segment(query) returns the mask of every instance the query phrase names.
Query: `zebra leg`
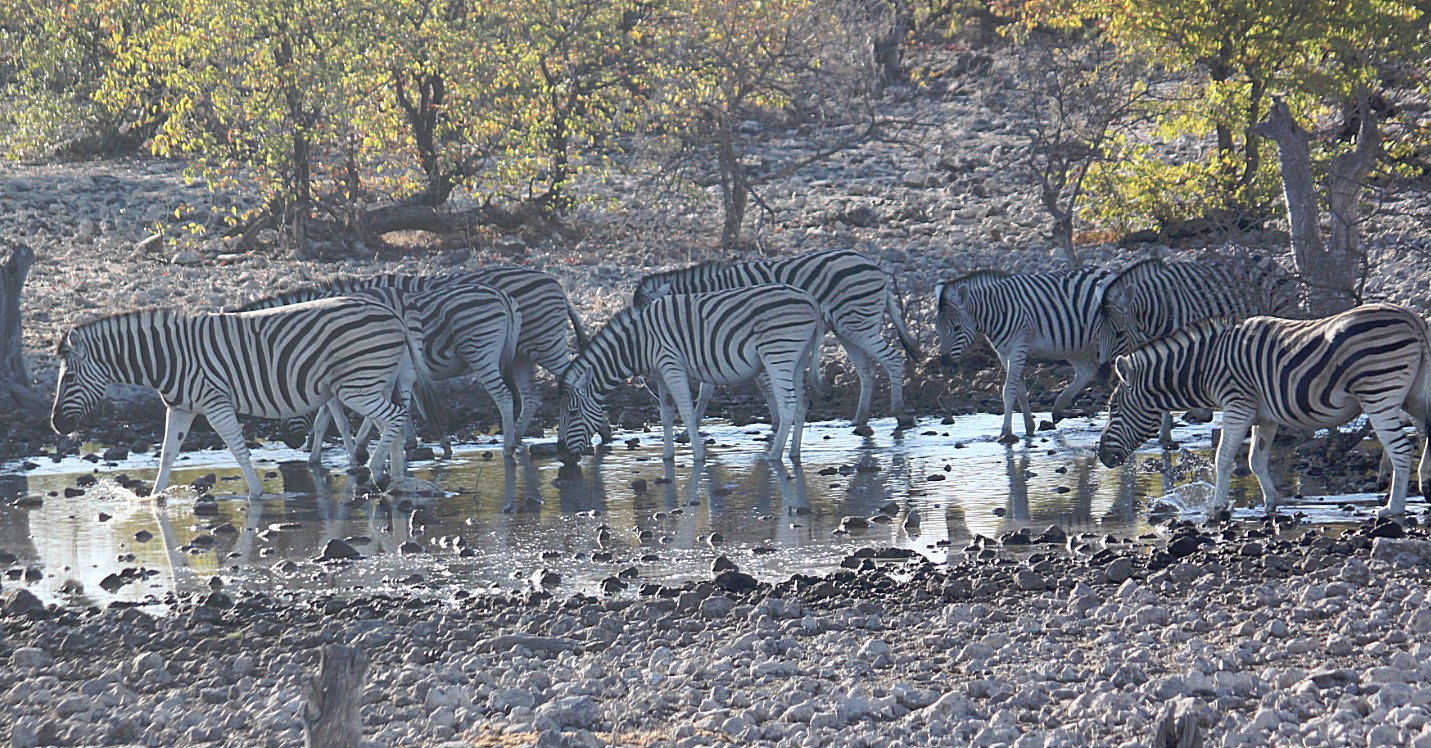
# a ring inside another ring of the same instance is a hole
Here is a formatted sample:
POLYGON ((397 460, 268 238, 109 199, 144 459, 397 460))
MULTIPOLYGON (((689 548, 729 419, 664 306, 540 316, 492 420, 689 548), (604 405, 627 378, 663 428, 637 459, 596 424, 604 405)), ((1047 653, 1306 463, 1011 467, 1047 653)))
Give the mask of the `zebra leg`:
MULTIPOLYGON (((514 399, 512 391, 503 375, 499 351, 493 350, 487 356, 481 351, 464 348, 462 352, 463 357, 484 389, 494 402, 499 412, 503 434, 503 451, 509 454, 515 450, 521 436, 515 411, 517 404, 514 399)), ((451 452, 448 446, 444 454, 451 452)))
MULTIPOLYGON (((771 461, 779 461, 793 430, 803 424, 803 418, 800 412, 803 398, 803 393, 800 388, 803 381, 802 370, 798 368, 792 370, 780 369, 772 372, 767 368, 774 402, 777 408, 772 411, 772 421, 778 420, 780 426, 774 434, 767 459, 771 461)), ((799 462, 799 444, 798 437, 792 448, 792 462, 799 462)))
POLYGON ((223 440, 235 458, 246 480, 249 490, 249 500, 256 500, 261 497, 263 490, 259 477, 251 461, 251 455, 245 440, 241 423, 231 405, 223 403, 216 406, 211 406, 205 410, 205 415, 210 424, 223 440))
MULTIPOLYGON (((1098 369, 1098 364, 1091 360, 1077 360, 1071 362, 1075 370, 1074 377, 1064 391, 1056 398, 1053 409, 1052 419, 1056 424, 1064 418, 1064 412, 1069 408, 1076 397, 1096 376, 1098 369)), ((1025 403, 1026 412, 1028 407, 1025 403)))
MULTIPOLYGON (((913 428, 915 424, 914 419, 907 414, 903 394, 903 382, 905 366, 905 358, 902 352, 889 344, 883 337, 876 334, 865 352, 869 358, 878 363, 889 379, 891 410, 897 421, 897 429, 913 428)), ((872 397, 873 377, 868 380, 872 397)), ((866 380, 862 380, 862 387, 866 380)))
POLYGON ((707 382, 702 382, 699 386, 699 390, 695 408, 695 414, 698 421, 703 419, 709 403, 713 397, 715 389, 715 385, 707 382))
POLYGON ((160 453, 160 468, 152 489, 152 495, 157 495, 164 491, 168 484, 172 467, 181 446, 197 414, 193 411, 177 410, 171 407, 167 410, 165 434, 160 453))
POLYGON ((860 384, 860 392, 854 421, 856 434, 866 436, 872 433, 868 424, 871 409, 874 386, 874 371, 870 354, 861 346, 842 336, 836 335, 846 351, 851 364, 855 368, 860 384))
POLYGON ((772 389, 768 373, 763 369, 756 375, 756 383, 764 398, 772 418, 772 431, 778 431, 780 426, 779 411, 779 407, 772 389))
POLYGON ((1404 513, 1415 444, 1409 433, 1411 422, 1398 406, 1375 413, 1368 412, 1368 417, 1383 447, 1384 455, 1389 455, 1392 469, 1387 506, 1377 514, 1381 516, 1399 515, 1404 513))
POLYGON ((1225 410, 1222 435, 1215 457, 1215 487, 1211 510, 1215 512, 1220 511, 1227 506, 1230 489, 1230 480, 1237 453, 1255 418, 1255 405, 1242 408, 1225 410))
POLYGON ((1265 511, 1267 515, 1275 514, 1279 496, 1272 474, 1269 468, 1270 454, 1278 427, 1277 423, 1261 423, 1253 426, 1251 434, 1252 442, 1249 451, 1248 465, 1258 482, 1263 496, 1265 511))
POLYGON ((1162 449, 1167 450, 1177 449, 1179 445, 1172 437, 1172 416, 1170 412, 1164 412, 1161 417, 1159 442, 1162 449))
POLYGON ((519 439, 527 434, 541 403, 538 393, 535 365, 531 359, 518 352, 511 364, 511 373, 521 400, 521 405, 517 417, 516 428, 519 439))
POLYGON ((1006 378, 1003 389, 1004 418, 999 442, 1005 444, 1013 444, 1018 442, 1018 438, 1013 434, 1012 421, 1016 401, 1022 407, 1027 436, 1032 437, 1035 432, 1035 424, 1028 401, 1026 385, 1023 378, 1023 372, 1026 361, 1026 351, 1023 346, 1019 346, 1006 357, 1001 356, 1006 372, 1006 378))
POLYGON ((663 436, 663 448, 662 459, 668 461, 673 460, 675 455, 674 436, 674 428, 675 408, 674 403, 663 383, 657 378, 655 384, 663 436))
MULTIPOLYGON (((691 395, 691 386, 689 378, 685 371, 676 365, 664 365, 660 373, 660 378, 668 396, 673 399, 689 434, 693 460, 702 463, 705 459, 704 444, 699 433, 699 421, 691 395)), ((674 457, 674 443, 671 448, 674 457)))

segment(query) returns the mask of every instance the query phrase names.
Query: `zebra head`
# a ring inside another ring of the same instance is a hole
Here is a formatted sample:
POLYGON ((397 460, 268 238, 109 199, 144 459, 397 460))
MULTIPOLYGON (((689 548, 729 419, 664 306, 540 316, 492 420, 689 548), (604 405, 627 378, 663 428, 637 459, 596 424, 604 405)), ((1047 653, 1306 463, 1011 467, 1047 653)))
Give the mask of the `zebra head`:
POLYGON ((583 454, 593 453, 592 436, 598 434, 609 439, 610 429, 605 424, 606 414, 595 384, 592 369, 586 366, 572 366, 563 376, 560 384, 557 451, 562 463, 577 462, 583 454))
POLYGON ((1122 465, 1137 447, 1153 437, 1158 430, 1162 409, 1152 401, 1139 364, 1135 363, 1134 357, 1123 355, 1116 358, 1114 365, 1116 379, 1109 405, 1109 421, 1100 438, 1098 454, 1100 460, 1107 468, 1122 465))
POLYGON ((51 424, 56 433, 67 434, 76 430, 81 420, 89 414, 104 396, 107 386, 116 380, 110 368, 97 358, 98 350, 89 342, 83 329, 72 329, 59 339, 55 352, 62 359, 52 411, 51 424))
POLYGON ((943 368, 951 370, 957 368, 964 352, 972 345, 976 327, 968 308, 968 303, 962 286, 955 284, 941 283, 936 287, 937 309, 937 331, 940 342, 940 363, 943 368))

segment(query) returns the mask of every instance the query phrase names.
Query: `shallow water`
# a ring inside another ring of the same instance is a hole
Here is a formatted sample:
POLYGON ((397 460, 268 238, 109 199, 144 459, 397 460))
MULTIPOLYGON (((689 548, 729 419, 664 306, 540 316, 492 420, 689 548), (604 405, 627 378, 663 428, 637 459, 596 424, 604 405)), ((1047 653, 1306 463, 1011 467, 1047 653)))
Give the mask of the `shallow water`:
MULTIPOLYGON (((1132 536, 1149 531, 1149 505, 1196 518, 1211 491, 1195 479, 1209 479, 1211 425, 1181 426, 1174 433, 1184 448, 1166 455, 1150 447, 1124 468, 1105 469, 1094 456, 1101 419, 1070 419, 1032 441, 1010 447, 995 443, 1001 417, 973 414, 949 426, 930 419, 897 434, 892 420, 875 422, 873 437, 857 437, 842 422, 809 425, 803 466, 772 465, 763 459, 766 428, 713 424, 703 431, 716 441, 702 470, 694 471, 683 447, 674 464, 661 461, 659 433, 619 434, 608 454, 583 459, 580 471, 561 470, 555 460, 505 459, 492 446, 466 445, 452 461, 414 463, 414 474, 439 486, 447 496, 409 500, 353 500, 340 449, 325 454, 328 471, 312 472, 301 453, 283 448, 257 450, 254 459, 270 494, 252 505, 226 450, 182 453, 173 482, 182 486, 209 472, 219 475, 217 516, 195 516, 194 492, 182 488, 161 501, 138 499, 112 481, 119 474, 152 481, 158 455, 136 455, 120 463, 35 459, 39 466, 0 465, 0 549, 19 556, 5 587, 22 568, 39 568, 44 576, 28 585, 45 599, 76 604, 154 601, 167 593, 203 591, 216 575, 227 585, 278 593, 308 589, 511 590, 532 586, 544 570, 561 576, 556 592, 597 591, 600 581, 625 571, 629 587, 709 577, 712 559, 725 554, 746 572, 765 579, 829 570, 857 547, 908 547, 940 562, 977 534, 994 537, 1011 529, 1059 524, 1067 531, 1132 536), (330 538, 348 538, 365 557, 350 563, 314 563, 330 538), (889 518, 862 532, 835 533, 845 516, 889 518), (79 475, 93 472, 101 480, 81 497, 63 497, 79 475), (126 584, 101 586, 105 578, 126 568, 135 570, 126 584), (40 508, 16 508, 12 497, 43 495, 40 508), (399 552, 405 540, 421 545, 420 553, 399 552)), ((1359 495, 1285 502, 1283 511, 1301 512, 1312 522, 1351 522, 1366 516, 1380 497, 1359 495)), ((1255 481, 1243 477, 1233 487, 1244 506, 1237 515, 1255 516, 1255 481)), ((1316 486, 1283 484, 1284 493, 1313 492, 1316 486)))

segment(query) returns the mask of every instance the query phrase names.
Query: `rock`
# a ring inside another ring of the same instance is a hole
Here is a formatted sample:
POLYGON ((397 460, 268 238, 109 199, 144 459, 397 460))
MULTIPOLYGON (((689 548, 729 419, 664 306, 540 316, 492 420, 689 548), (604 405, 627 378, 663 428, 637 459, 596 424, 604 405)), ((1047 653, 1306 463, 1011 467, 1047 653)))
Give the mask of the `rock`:
POLYGON ((425 552, 424 546, 412 540, 408 540, 399 545, 399 552, 404 555, 408 555, 419 554, 425 552))
POLYGON ((752 576, 736 570, 728 570, 717 575, 713 581, 717 587, 728 592, 739 593, 753 591, 759 588, 759 582, 752 576))
POLYGON ((1372 544, 1371 559, 1402 566, 1431 565, 1431 541, 1416 539, 1403 539, 1383 537, 1377 537, 1372 544))
POLYGON ((1015 584, 1018 589, 1026 591, 1039 591, 1047 589, 1047 581, 1043 576, 1030 570, 1019 570, 1015 575, 1015 584))
POLYGON ((40 612, 44 610, 44 604, 29 589, 19 588, 7 592, 0 596, 0 612, 10 616, 17 616, 24 615, 34 612, 40 612))
MULTIPOLYGON (((722 595, 713 595, 701 601, 699 605, 699 612, 703 617, 713 619, 724 618, 734 607, 734 601, 722 595)), ((739 572, 726 572, 730 574, 739 574, 739 572)))
POLYGON ((17 668, 41 668, 51 666, 54 662, 54 657, 42 649, 35 647, 21 647, 12 651, 10 659, 11 665, 17 668))
POLYGON ((857 654, 858 658, 876 667, 882 667, 893 663, 892 649, 888 643, 880 639, 870 639, 863 644, 857 654))
POLYGON ((186 266, 191 266, 201 264, 203 257, 196 252, 191 250, 181 250, 173 256, 171 263, 175 265, 186 266))
POLYGON ((341 560, 362 558, 362 553, 343 540, 338 538, 331 538, 325 546, 320 556, 320 560, 341 560))
POLYGON ((1050 526, 1037 536, 1033 542, 1036 544, 1052 544, 1061 545, 1067 542, 1068 537, 1066 532, 1060 525, 1055 524, 1050 526))
POLYGON ((1400 523, 1388 519, 1384 519, 1376 524, 1371 531, 1370 535, 1375 538, 1401 539, 1407 535, 1405 529, 1400 523))
POLYGON ((1167 545, 1167 553, 1175 558, 1184 558, 1196 552, 1201 546, 1207 542, 1207 539, 1200 536, 1190 535, 1186 535, 1176 538, 1167 545))
POLYGON ((599 708, 597 702, 589 696, 570 696, 555 699, 536 709, 536 714, 551 721, 557 726, 563 728, 590 729, 596 726, 599 716, 599 708))
POLYGON ((719 574, 726 571, 739 571, 738 566, 725 555, 721 555, 716 557, 712 563, 711 570, 713 574, 719 574))
POLYGON ((1131 559, 1121 556, 1112 560, 1104 570, 1105 577, 1110 583, 1117 584, 1121 584, 1132 576, 1134 569, 1134 565, 1131 559))

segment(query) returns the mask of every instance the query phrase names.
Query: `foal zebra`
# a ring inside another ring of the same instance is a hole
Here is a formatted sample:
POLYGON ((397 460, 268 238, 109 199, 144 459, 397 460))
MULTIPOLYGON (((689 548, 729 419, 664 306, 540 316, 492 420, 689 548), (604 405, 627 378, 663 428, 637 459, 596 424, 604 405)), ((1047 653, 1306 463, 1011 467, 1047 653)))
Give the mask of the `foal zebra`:
POLYGON ((658 388, 665 444, 663 458, 674 458, 672 404, 677 408, 689 434, 694 460, 704 460, 704 445, 698 434, 699 415, 691 398, 692 383, 731 384, 759 378, 776 431, 767 459, 779 461, 787 439, 791 439, 790 459, 798 462, 805 415, 808 409, 806 376, 813 380, 824 329, 822 311, 813 297, 797 287, 775 284, 660 298, 641 310, 630 308, 618 312, 578 355, 562 379, 558 445, 564 461, 573 461, 590 448, 591 437, 607 419, 602 404, 604 393, 633 376, 643 375, 658 388))
POLYGON ((392 473, 404 471, 400 438, 408 413, 403 404, 415 384, 421 393, 429 377, 421 355, 422 340, 411 338, 404 320, 385 304, 361 297, 340 297, 260 311, 240 313, 190 314, 171 309, 150 309, 114 315, 76 326, 60 337, 56 351, 62 360, 51 422, 57 433, 71 433, 103 397, 108 384, 123 383, 154 387, 167 406, 166 429, 153 493, 165 490, 177 452, 195 417, 203 414, 231 451, 245 476, 251 500, 262 495, 262 485, 253 467, 238 415, 281 419, 311 412, 333 399, 376 422, 383 430, 367 464, 374 482, 382 478, 385 453, 392 449, 392 473))
POLYGON ((1053 419, 1058 422, 1076 395, 1093 379, 1098 369, 1098 353, 1102 322, 1099 312, 1105 284, 1112 279, 1112 274, 1100 269, 1082 268, 1070 270, 1011 276, 997 271, 978 271, 937 285, 938 327, 943 367, 953 368, 979 333, 986 336, 1007 373, 1003 389, 1004 418, 999 442, 1009 444, 1018 442, 1011 425, 1016 400, 1023 413, 1027 436, 1034 435, 1035 425, 1022 372, 1028 359, 1068 360, 1075 368, 1075 377, 1054 402, 1053 419))
MULTIPOLYGON (((1098 358, 1106 367, 1119 355, 1126 354, 1139 345, 1199 321, 1215 318, 1244 319, 1258 314, 1290 318, 1301 317, 1298 287, 1295 280, 1268 257, 1253 258, 1217 255, 1207 251, 1196 259, 1166 262, 1155 258, 1138 262, 1120 272, 1105 288, 1101 311, 1104 321, 1098 358)), ((1164 413, 1159 438, 1163 448, 1176 448, 1171 436, 1171 416, 1164 413)))
MULTIPOLYGON (((497 406, 502 424, 504 450, 514 450, 521 434, 516 424, 517 388, 510 373, 523 318, 514 300, 501 290, 469 279, 423 290, 421 280, 410 276, 388 275, 362 281, 341 280, 328 284, 288 292, 246 304, 245 310, 270 308, 340 294, 367 295, 391 307, 415 326, 423 340, 424 361, 434 379, 448 379, 472 372, 497 406), (360 285, 379 280, 381 285, 360 285)), ((322 442, 330 413, 351 456, 356 456, 357 445, 349 437, 346 416, 335 402, 315 415, 309 462, 316 464, 321 461, 322 442)), ((445 457, 451 458, 450 440, 444 430, 440 438, 445 457)), ((359 444, 367 435, 366 423, 359 435, 359 444)))
MULTIPOLYGON (((1215 510, 1226 505, 1234 458, 1250 427, 1252 434, 1249 464, 1259 483, 1268 512, 1274 511, 1279 496, 1268 467, 1269 450, 1279 426, 1309 429, 1336 427, 1365 412, 1391 461, 1393 474, 1385 513, 1403 513, 1415 440, 1407 431, 1413 424, 1426 435, 1431 416, 1431 349, 1426 321, 1412 311, 1389 303, 1367 304, 1327 318, 1302 321, 1257 316, 1241 322, 1222 320, 1202 322, 1146 344, 1115 361, 1117 383, 1110 402, 1110 420, 1100 439, 1099 458, 1109 468, 1124 463, 1132 451, 1154 434, 1159 413, 1171 408, 1204 407, 1224 409, 1223 434, 1216 455, 1215 510)), ((1431 451, 1422 452, 1418 475, 1423 495, 1431 490, 1431 451)))
MULTIPOLYGON (((646 276, 639 281, 632 304, 641 309, 656 299, 673 294, 703 293, 766 284, 786 284, 807 291, 818 303, 828 327, 844 347, 860 379, 860 394, 855 417, 856 432, 867 434, 874 387, 874 363, 878 363, 890 379, 891 406, 901 428, 911 427, 914 421, 907 415, 903 397, 904 356, 881 336, 884 319, 888 315, 906 354, 919 359, 917 343, 905 325, 891 276, 871 258, 850 250, 827 250, 784 259, 735 262, 707 262, 685 268, 646 276)), ((703 412, 713 388, 703 384, 697 413, 703 412)))
POLYGON ((551 276, 533 269, 512 266, 494 265, 472 271, 439 276, 381 275, 365 278, 345 278, 325 284, 334 293, 363 288, 392 287, 407 291, 435 290, 452 284, 483 283, 495 287, 510 296, 520 311, 522 320, 511 372, 521 403, 516 425, 517 437, 526 433, 541 403, 537 388, 535 367, 539 366, 558 378, 564 373, 573 354, 567 337, 568 323, 574 334, 578 350, 586 344, 587 334, 559 282, 551 276))

